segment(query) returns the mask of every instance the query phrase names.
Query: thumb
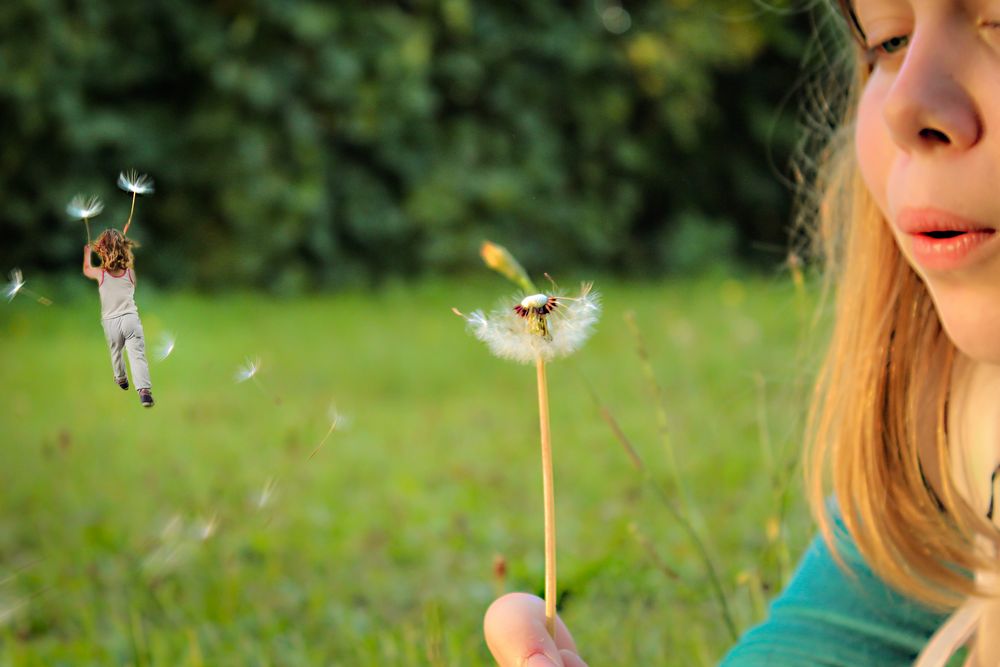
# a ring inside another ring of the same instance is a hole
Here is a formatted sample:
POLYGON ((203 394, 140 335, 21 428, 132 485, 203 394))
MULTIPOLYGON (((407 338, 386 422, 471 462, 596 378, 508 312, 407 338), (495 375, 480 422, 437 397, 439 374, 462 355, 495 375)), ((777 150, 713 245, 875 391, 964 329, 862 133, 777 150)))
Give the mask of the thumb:
POLYGON ((586 663, 577 655, 573 652, 569 650, 564 649, 560 651, 560 656, 563 661, 563 667, 588 667, 586 663))
POLYGON ((576 648, 568 631, 557 617, 557 643, 546 630, 544 601, 534 596, 522 593, 511 593, 495 601, 488 610, 484 619, 484 629, 488 646, 501 667, 580 667, 585 665, 575 654, 576 648))

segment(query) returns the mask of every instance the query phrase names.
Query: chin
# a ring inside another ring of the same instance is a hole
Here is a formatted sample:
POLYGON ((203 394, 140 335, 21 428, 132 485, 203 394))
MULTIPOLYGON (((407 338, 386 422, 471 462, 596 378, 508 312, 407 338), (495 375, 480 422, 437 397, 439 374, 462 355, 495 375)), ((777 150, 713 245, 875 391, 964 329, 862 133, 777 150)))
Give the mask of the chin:
POLYGON ((982 288, 976 289, 929 285, 931 295, 946 334, 961 353, 976 362, 1000 365, 1000 283, 991 289, 982 288))

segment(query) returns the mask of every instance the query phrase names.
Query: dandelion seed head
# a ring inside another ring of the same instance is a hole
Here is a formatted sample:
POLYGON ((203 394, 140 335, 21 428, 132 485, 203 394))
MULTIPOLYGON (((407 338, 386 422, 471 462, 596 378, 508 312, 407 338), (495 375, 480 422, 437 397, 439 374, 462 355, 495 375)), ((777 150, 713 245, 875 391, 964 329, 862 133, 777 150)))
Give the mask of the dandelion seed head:
POLYGON ((251 359, 247 357, 245 364, 238 371, 235 376, 236 382, 244 382, 254 377, 260 368, 260 362, 259 358, 251 359))
POLYGON ((96 196, 87 197, 81 194, 77 194, 71 200, 66 208, 66 212, 71 218, 85 220, 94 217, 103 211, 104 205, 100 197, 96 196))
POLYGON ((5 288, 5 296, 8 301, 12 301, 19 291, 23 288, 25 284, 21 270, 18 268, 14 268, 9 274, 10 280, 5 288))
POLYGON ((600 315, 599 295, 591 290, 591 284, 584 284, 578 297, 564 297, 544 295, 533 295, 522 300, 505 301, 487 316, 478 310, 465 318, 470 332, 487 345, 493 354, 499 357, 527 364, 534 363, 539 357, 545 361, 549 361, 567 356, 577 351, 590 336, 600 315), (537 313, 544 308, 549 308, 549 312, 534 316, 548 319, 544 335, 539 335, 537 328, 532 326, 532 317, 525 317, 520 311, 531 308, 537 313))
POLYGON ((134 169, 127 172, 120 172, 117 183, 118 187, 125 191, 141 195, 154 193, 154 182, 147 174, 138 174, 134 169))

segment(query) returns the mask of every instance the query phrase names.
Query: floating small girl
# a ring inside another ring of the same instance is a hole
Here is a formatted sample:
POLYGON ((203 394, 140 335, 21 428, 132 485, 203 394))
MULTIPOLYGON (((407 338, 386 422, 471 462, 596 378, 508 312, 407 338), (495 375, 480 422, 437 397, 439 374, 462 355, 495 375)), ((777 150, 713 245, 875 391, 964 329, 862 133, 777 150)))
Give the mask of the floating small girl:
POLYGON ((138 245, 118 230, 109 228, 104 231, 93 245, 84 245, 83 272, 85 276, 98 282, 102 313, 102 322, 111 355, 115 382, 124 390, 130 388, 122 353, 123 348, 127 349, 133 382, 137 388, 142 407, 152 407, 154 402, 151 392, 151 379, 145 353, 145 344, 143 330, 134 296, 136 281, 132 249, 138 245), (91 263, 91 249, 101 258, 101 267, 94 267, 91 263))

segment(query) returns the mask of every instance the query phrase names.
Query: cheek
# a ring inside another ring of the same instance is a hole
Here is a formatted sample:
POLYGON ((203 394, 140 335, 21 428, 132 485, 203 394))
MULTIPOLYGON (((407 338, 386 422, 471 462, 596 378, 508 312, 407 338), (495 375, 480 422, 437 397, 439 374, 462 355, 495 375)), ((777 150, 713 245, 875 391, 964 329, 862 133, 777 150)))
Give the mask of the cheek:
POLYGON ((867 188, 883 214, 889 219, 889 201, 888 186, 893 156, 893 145, 881 113, 883 95, 880 87, 875 81, 871 81, 864 91, 859 104, 855 133, 855 150, 860 172, 867 188))

